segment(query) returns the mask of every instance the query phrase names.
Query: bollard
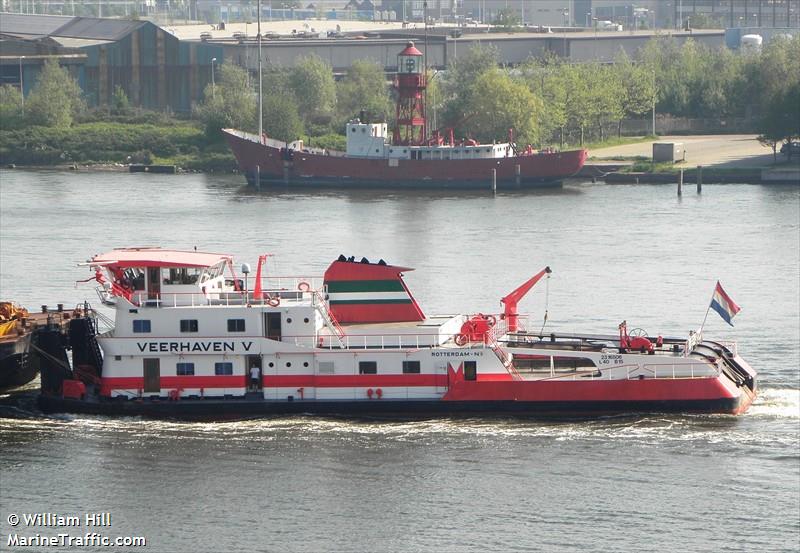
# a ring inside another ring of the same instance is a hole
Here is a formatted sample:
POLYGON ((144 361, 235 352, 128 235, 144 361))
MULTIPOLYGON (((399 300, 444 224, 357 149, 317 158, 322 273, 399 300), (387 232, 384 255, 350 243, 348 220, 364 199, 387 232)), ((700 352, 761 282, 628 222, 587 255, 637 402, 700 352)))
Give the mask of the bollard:
POLYGON ((518 163, 515 167, 515 171, 516 185, 518 187, 520 187, 521 183, 521 168, 519 164, 518 163))
POLYGON ((680 169, 679 174, 679 178, 677 192, 678 196, 682 196, 682 189, 684 177, 684 173, 683 169, 680 169))
POLYGON ((491 184, 491 189, 494 195, 495 193, 496 195, 497 185, 496 168, 493 168, 491 173, 492 177, 491 184))
POLYGON ((697 177, 696 182, 697 188, 697 192, 699 195, 702 191, 703 177, 703 169, 702 165, 698 165, 697 168, 697 177))

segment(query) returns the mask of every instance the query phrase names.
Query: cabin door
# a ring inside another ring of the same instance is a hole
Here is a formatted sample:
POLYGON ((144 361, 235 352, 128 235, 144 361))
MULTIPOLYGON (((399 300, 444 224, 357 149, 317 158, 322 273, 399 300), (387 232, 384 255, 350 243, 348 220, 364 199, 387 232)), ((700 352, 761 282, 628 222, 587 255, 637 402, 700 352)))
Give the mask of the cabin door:
POLYGON ((260 355, 248 355, 246 358, 246 367, 248 382, 248 391, 259 392, 263 390, 263 382, 262 359, 260 355))
POLYGON ((156 358, 145 358, 143 361, 143 389, 144 393, 160 393, 161 389, 160 378, 160 359, 156 358))
POLYGON ((161 276, 161 268, 151 268, 147 268, 148 292, 148 299, 153 299, 155 300, 160 298, 161 276))
POLYGON ((265 320, 266 338, 277 341, 281 341, 282 337, 281 324, 281 313, 277 312, 265 313, 265 320))

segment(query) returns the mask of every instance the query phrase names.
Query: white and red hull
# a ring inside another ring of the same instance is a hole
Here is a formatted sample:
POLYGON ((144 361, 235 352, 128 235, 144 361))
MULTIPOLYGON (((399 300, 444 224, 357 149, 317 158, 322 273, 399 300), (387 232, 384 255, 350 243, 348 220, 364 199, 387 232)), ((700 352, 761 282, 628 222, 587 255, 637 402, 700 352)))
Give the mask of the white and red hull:
MULTIPOLYGON (((563 416, 657 412, 701 412, 739 414, 747 409, 756 395, 756 372, 738 355, 735 345, 701 340, 699 333, 683 338, 628 337, 624 322, 619 335, 538 334, 524 331, 524 320, 513 310, 498 314, 426 316, 401 278, 408 268, 342 257, 331 264, 322 278, 278 277, 280 285, 261 278, 261 260, 254 285, 224 274, 224 267, 233 268, 232 256, 132 248, 94 257, 90 266, 106 270, 116 302, 115 329, 95 336, 91 319, 72 321, 70 328, 74 370, 68 375, 61 366, 43 367, 40 407, 47 412, 69 411, 90 413, 179 417, 216 417, 301 413, 414 417, 454 414, 501 414, 563 416)), ((551 271, 547 268, 503 299, 507 307, 551 271)))

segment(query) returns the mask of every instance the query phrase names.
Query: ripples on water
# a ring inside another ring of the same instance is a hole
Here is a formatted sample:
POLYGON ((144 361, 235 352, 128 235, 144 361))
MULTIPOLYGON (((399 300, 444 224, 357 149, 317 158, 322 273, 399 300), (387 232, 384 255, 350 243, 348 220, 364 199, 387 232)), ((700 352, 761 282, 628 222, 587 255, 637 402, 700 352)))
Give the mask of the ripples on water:
MULTIPOLYGON (((225 178, 0 172, 0 288, 3 296, 30 305, 91 299, 91 289, 71 284, 88 275, 72 263, 111 247, 148 244, 227 251, 250 263, 264 250, 278 254, 277 272, 320 272, 338 253, 365 255, 421 269, 407 278, 428 313, 494 309, 500 296, 548 263, 554 268, 548 303, 553 327, 613 333, 624 317, 653 332, 682 334, 700 321, 717 277, 744 308, 732 330, 710 314, 708 332, 738 341, 746 358, 760 371, 762 393, 745 416, 653 416, 553 422, 512 419, 447 419, 406 422, 298 417, 198 423, 73 416, 42 417, 34 411, 31 394, 0 399, 0 498, 3 511, 76 513, 91 509, 113 511, 115 533, 148 536, 150 551, 576 551, 798 551, 800 490, 800 393, 798 383, 800 196, 796 187, 706 186, 702 197, 675 198, 673 187, 573 185, 562 192, 500 195, 494 200, 479 194, 251 193, 225 178), (48 206, 53 216, 31 220, 31 206, 48 206)), ((546 295, 540 286, 525 303, 540 319, 546 295)))

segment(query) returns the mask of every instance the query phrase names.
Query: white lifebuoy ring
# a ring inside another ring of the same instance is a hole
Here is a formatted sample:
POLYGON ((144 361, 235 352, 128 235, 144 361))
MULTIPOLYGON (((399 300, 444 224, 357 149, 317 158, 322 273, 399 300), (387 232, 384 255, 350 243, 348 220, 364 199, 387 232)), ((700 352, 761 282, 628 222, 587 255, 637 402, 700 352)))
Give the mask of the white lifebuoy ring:
POLYGON ((275 296, 272 296, 274 297, 270 297, 267 301, 267 304, 272 307, 278 307, 280 304, 280 298, 275 296))
POLYGON ((468 336, 464 334, 460 333, 455 335, 454 340, 457 346, 464 346, 468 341, 468 336))
POLYGON ((307 282, 303 281, 298 284, 298 290, 302 291, 303 292, 307 292, 311 290, 311 285, 307 282))

